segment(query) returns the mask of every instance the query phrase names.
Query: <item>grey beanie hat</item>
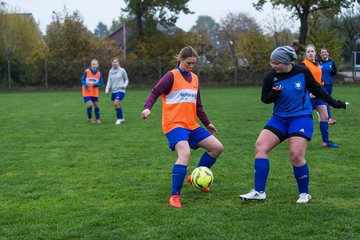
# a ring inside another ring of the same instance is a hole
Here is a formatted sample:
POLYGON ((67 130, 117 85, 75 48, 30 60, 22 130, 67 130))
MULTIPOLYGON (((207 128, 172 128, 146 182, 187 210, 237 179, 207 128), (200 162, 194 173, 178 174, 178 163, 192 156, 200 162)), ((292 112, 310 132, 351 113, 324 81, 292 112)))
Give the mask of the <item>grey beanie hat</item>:
POLYGON ((293 61, 297 59, 297 55, 295 51, 292 47, 288 46, 281 46, 283 47, 279 47, 274 50, 271 55, 270 58, 272 60, 279 61, 277 62, 288 64, 293 61))

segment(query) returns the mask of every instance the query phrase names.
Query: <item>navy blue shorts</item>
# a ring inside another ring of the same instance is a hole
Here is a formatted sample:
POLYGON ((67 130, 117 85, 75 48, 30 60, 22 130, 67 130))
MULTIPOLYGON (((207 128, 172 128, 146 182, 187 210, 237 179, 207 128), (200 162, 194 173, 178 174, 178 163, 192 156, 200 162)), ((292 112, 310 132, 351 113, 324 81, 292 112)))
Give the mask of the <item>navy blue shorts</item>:
POLYGON ((189 142, 190 148, 195 149, 199 148, 198 147, 198 143, 210 136, 212 135, 209 131, 200 126, 196 129, 195 130, 191 130, 184 128, 179 127, 172 130, 166 134, 164 135, 167 137, 168 141, 168 145, 171 150, 175 150, 175 146, 179 141, 183 141, 184 140, 189 142))
POLYGON ((124 99, 125 93, 123 92, 115 92, 117 93, 112 93, 111 97, 111 101, 114 101, 115 99, 119 101, 122 101, 124 99))
POLYGON ((318 98, 312 98, 311 101, 312 106, 313 110, 315 110, 317 106, 322 105, 327 105, 327 103, 322 100, 318 98))
POLYGON ((88 101, 95 102, 99 102, 99 98, 97 97, 92 97, 86 96, 88 97, 84 97, 84 103, 87 103, 88 101))
POLYGON ((299 136, 304 138, 310 141, 312 138, 314 127, 312 116, 287 117, 272 116, 263 129, 267 129, 274 133, 281 141, 283 141, 288 138, 294 136, 299 136))

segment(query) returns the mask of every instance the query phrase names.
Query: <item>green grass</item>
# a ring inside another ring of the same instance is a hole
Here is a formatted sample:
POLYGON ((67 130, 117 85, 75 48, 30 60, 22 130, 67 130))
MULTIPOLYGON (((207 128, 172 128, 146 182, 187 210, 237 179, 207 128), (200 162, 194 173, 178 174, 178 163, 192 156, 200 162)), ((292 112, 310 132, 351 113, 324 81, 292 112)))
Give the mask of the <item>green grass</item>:
MULTIPOLYGON (((213 169, 215 180, 210 193, 206 194, 185 183, 182 191, 183 209, 175 209, 168 206, 168 200, 171 188, 171 170, 177 156, 167 148, 167 142, 161 131, 160 98, 155 106, 149 119, 144 121, 139 118, 148 90, 129 90, 123 103, 126 121, 123 125, 115 126, 115 114, 108 96, 100 95, 100 102, 103 124, 87 124, 85 108, 80 92, 22 93, 0 93, 0 239, 360 239, 360 173, 359 166, 360 152, 359 148, 360 86, 335 86, 335 97, 351 102, 349 110, 333 110, 333 114, 338 123, 330 129, 331 139, 340 145, 340 149, 324 149, 320 147, 321 141, 319 130, 316 124, 313 140, 309 143, 307 157, 311 173, 310 190, 314 200, 311 204, 298 206, 295 202, 298 196, 296 185, 289 159, 288 146, 286 141, 271 153, 271 167, 267 188, 267 200, 263 203, 239 201, 238 195, 249 191, 253 182, 254 143, 259 133, 271 114, 272 106, 260 103, 260 88, 212 89, 202 89, 203 102, 208 116, 218 129, 218 137, 226 149, 213 169)), ((189 172, 195 167, 203 150, 192 151, 189 172)))

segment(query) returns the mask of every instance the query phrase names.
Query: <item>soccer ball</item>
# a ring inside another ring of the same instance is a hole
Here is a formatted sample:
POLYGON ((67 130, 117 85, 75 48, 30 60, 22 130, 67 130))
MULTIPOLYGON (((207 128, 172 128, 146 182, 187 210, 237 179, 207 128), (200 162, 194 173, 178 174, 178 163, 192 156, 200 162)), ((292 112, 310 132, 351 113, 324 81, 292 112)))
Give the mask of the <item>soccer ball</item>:
POLYGON ((208 168, 203 166, 201 166, 194 169, 191 175, 191 179, 192 185, 201 190, 202 189, 204 189, 210 187, 213 182, 214 179, 212 171, 208 168))

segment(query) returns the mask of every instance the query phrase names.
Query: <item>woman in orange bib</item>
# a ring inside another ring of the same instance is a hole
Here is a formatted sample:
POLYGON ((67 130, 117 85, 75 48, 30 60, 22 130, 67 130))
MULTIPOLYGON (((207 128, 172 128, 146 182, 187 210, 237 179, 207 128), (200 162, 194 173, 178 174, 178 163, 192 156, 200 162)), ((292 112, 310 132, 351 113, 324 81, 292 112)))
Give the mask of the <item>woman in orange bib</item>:
MULTIPOLYGON (((329 129, 328 118, 327 103, 322 100, 311 94, 310 94, 313 110, 316 110, 319 116, 320 120, 319 126, 322 137, 322 146, 330 148, 336 148, 339 146, 329 140, 329 129)), ((306 46, 305 61, 304 59, 303 63, 310 71, 315 79, 321 86, 323 85, 322 76, 322 70, 319 62, 315 61, 316 51, 315 46, 311 44, 306 46)))
MULTIPOLYGON (((163 132, 168 140, 169 148, 176 151, 178 156, 172 170, 172 192, 169 201, 170 206, 178 208, 182 207, 180 200, 180 192, 187 172, 187 168, 190 158, 190 149, 196 149, 201 147, 206 150, 202 156, 197 166, 204 166, 209 168, 215 163, 217 158, 223 152, 223 146, 219 140, 214 136, 217 131, 214 125, 210 123, 204 110, 201 101, 198 77, 192 71, 199 56, 191 46, 182 49, 177 57, 178 63, 178 67, 168 72, 162 77, 149 94, 145 102, 141 116, 144 120, 149 117, 152 108, 158 97, 162 96, 162 126, 163 132), (197 116, 206 128, 201 127, 197 121, 197 116)), ((202 192, 209 192, 210 188, 204 188, 202 192)), ((189 175, 187 181, 191 183, 191 178, 189 175)))
POLYGON ((84 72, 81 78, 82 90, 83 99, 87 106, 86 110, 87 112, 88 122, 93 123, 94 121, 92 117, 92 110, 94 104, 94 110, 96 119, 96 123, 101 123, 100 117, 99 98, 99 89, 103 84, 103 77, 99 70, 99 65, 97 60, 93 59, 91 62, 91 67, 87 68, 84 72))

